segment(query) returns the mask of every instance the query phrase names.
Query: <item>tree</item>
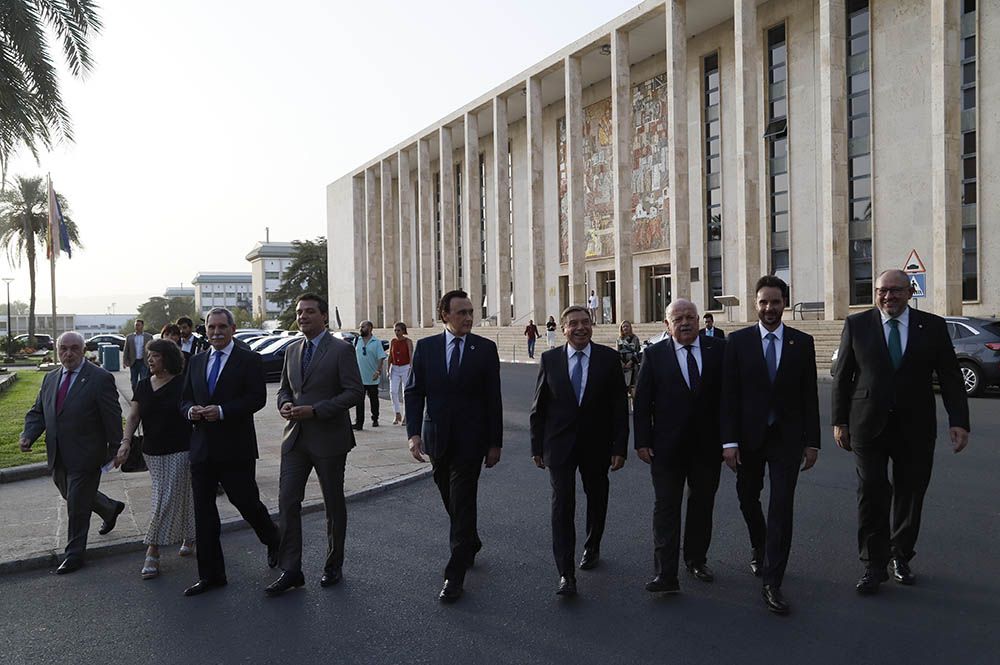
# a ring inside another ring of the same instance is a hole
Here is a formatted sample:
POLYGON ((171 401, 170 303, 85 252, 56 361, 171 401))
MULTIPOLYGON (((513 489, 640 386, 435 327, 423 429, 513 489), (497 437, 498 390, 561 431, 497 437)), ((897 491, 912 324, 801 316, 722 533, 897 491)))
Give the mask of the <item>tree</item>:
POLYGON ((294 329, 295 321, 295 303, 298 296, 307 292, 314 293, 328 301, 327 239, 321 235, 314 241, 294 241, 292 262, 283 274, 280 286, 274 293, 272 299, 282 307, 283 311, 279 318, 280 326, 286 329, 294 329))
MULTIPOLYGON (((35 330, 36 280, 36 251, 46 243, 48 220, 48 191, 41 177, 16 176, 13 187, 0 193, 0 245, 6 249, 10 266, 20 267, 22 255, 26 256, 28 265, 30 293, 28 312, 28 338, 32 340, 35 330)), ((71 246, 81 247, 77 225, 71 220, 68 202, 60 195, 56 194, 71 246)))
MULTIPOLYGON (((179 318, 186 316, 196 321, 196 311, 194 299, 190 297, 175 297, 167 298, 159 296, 154 296, 138 307, 138 319, 143 319, 146 331, 156 335, 164 325, 175 322, 179 318)), ((134 319, 128 326, 128 332, 132 332, 134 328, 134 319)))
POLYGON ((100 33, 102 26, 94 0, 3 0, 0 4, 0 190, 5 189, 7 167, 12 156, 21 145, 27 146, 37 161, 40 146, 51 149, 55 139, 73 140, 69 113, 62 99, 57 73, 51 55, 47 33, 50 29, 61 42, 62 53, 72 76, 80 78, 93 69, 89 41, 92 34, 100 33))
MULTIPOLYGON (((28 313, 29 305, 21 301, 16 300, 11 302, 11 313, 14 315, 24 315, 28 313)), ((6 303, 0 305, 0 316, 6 316, 7 312, 7 306, 6 303)))

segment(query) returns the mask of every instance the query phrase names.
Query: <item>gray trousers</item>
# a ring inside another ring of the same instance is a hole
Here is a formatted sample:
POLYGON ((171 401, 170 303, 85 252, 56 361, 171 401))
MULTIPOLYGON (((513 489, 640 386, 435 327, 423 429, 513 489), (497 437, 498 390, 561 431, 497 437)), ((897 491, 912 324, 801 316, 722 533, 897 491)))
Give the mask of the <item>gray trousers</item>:
POLYGON ((347 513, 344 492, 344 478, 347 453, 333 457, 316 457, 294 448, 281 456, 279 496, 279 525, 281 536, 279 552, 279 566, 283 571, 294 572, 301 571, 302 545, 301 506, 307 481, 311 471, 315 468, 324 499, 326 518, 328 548, 323 572, 331 573, 340 572, 343 567, 347 520, 347 513))
POLYGON ((104 520, 112 519, 118 503, 98 491, 101 475, 101 470, 81 473, 68 471, 58 460, 53 469, 53 480, 61 495, 67 501, 68 523, 68 541, 65 551, 68 556, 83 556, 86 548, 92 513, 96 513, 104 520))

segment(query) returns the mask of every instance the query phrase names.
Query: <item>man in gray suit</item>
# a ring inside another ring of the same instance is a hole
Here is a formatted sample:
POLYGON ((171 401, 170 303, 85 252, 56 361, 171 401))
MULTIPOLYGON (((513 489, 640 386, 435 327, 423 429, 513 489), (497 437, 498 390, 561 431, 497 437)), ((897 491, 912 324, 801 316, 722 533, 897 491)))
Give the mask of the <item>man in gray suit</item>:
POLYGON ((144 320, 136 319, 134 325, 135 332, 128 335, 123 350, 123 363, 125 367, 130 369, 130 377, 131 385, 133 392, 139 381, 150 376, 145 360, 145 347, 154 339, 151 334, 144 332, 144 320))
POLYGON ((124 503, 112 500, 98 491, 101 475, 101 466, 108 461, 122 439, 121 411, 114 379, 108 372, 84 360, 84 339, 77 331, 62 333, 57 342, 57 352, 62 367, 45 377, 35 403, 25 416, 25 425, 19 441, 21 452, 28 452, 42 433, 46 433, 46 450, 49 470, 60 493, 67 503, 68 521, 68 541, 65 559, 55 572, 62 574, 73 572, 82 566, 92 511, 104 520, 99 532, 103 536, 114 528, 118 516, 124 509, 124 503))
POLYGON ((279 500, 281 542, 279 549, 279 564, 283 572, 264 592, 269 596, 275 596, 305 584, 301 566, 302 545, 301 509, 306 483, 311 471, 315 467, 324 498, 327 521, 328 550, 320 583, 323 588, 341 581, 347 516, 344 492, 344 478, 347 453, 356 445, 349 410, 363 400, 364 392, 354 350, 350 344, 334 337, 327 331, 328 305, 320 296, 308 293, 299 297, 296 308, 297 322, 304 339, 291 345, 286 352, 277 399, 279 414, 287 420, 282 441, 279 500))

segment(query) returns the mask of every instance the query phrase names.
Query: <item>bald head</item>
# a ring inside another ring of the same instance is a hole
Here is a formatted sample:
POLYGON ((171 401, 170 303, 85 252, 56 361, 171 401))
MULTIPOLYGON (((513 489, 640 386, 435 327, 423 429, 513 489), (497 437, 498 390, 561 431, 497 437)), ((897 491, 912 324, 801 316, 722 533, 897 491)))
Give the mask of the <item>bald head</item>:
POLYGON ((84 339, 82 335, 75 331, 67 331, 58 337, 56 348, 60 363, 68 370, 76 370, 82 363, 84 355, 84 339))
POLYGON ((692 302, 685 299, 678 299, 671 302, 666 311, 666 323, 669 334, 679 343, 685 345, 693 343, 698 336, 699 324, 697 306, 692 302))
POLYGON ((909 300, 913 294, 913 289, 911 285, 910 276, 898 268, 881 272, 876 281, 875 295, 878 308, 886 315, 893 318, 897 317, 905 311, 909 300))

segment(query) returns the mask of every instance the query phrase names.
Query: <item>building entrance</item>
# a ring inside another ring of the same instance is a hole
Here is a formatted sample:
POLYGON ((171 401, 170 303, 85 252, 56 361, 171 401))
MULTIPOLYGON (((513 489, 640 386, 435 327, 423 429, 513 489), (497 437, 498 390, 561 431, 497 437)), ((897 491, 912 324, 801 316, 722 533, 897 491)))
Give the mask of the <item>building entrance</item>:
POLYGON ((671 277, 669 264, 660 264, 641 268, 645 307, 644 306, 645 321, 649 322, 662 321, 667 307, 671 301, 671 277))
POLYGON ((616 275, 614 270, 609 271, 601 271, 596 273, 596 291, 599 297, 598 320, 594 323, 613 323, 617 321, 616 308, 616 275))

